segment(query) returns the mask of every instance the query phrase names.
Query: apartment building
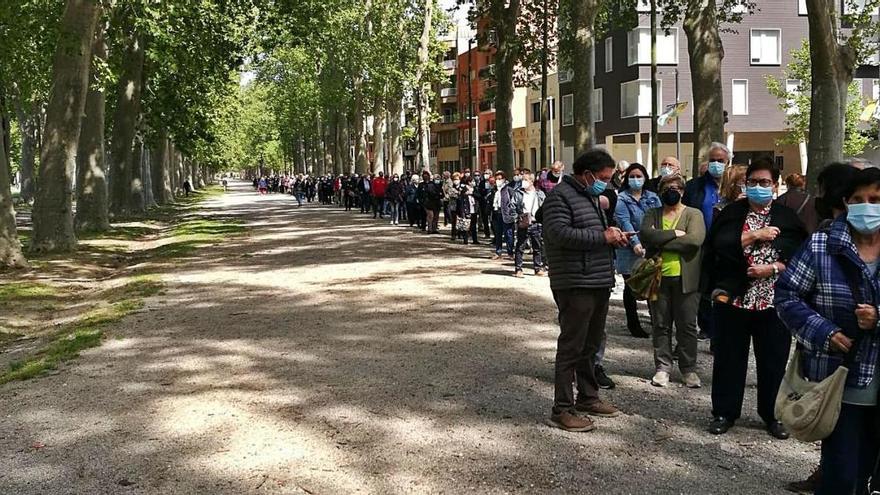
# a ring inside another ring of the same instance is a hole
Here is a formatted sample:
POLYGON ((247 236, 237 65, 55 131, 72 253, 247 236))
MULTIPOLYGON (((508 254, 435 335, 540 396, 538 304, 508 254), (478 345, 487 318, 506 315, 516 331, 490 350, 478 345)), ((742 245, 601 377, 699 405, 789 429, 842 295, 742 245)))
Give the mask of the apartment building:
MULTIPOLYGON (((540 142, 540 134, 542 114, 541 104, 542 92, 540 88, 540 78, 536 79, 526 90, 524 101, 518 102, 526 106, 517 110, 524 114, 524 127, 514 129, 514 142, 516 166, 537 170, 548 166, 556 159, 562 159, 562 140, 560 135, 559 106, 560 96, 559 74, 555 71, 548 74, 547 87, 548 118, 547 127, 547 157, 548 163, 541 163, 540 142)), ((565 72, 562 77, 570 77, 570 73, 565 72)))
MULTIPOLYGON (((808 34, 805 0, 759 0, 757 13, 745 16, 743 22, 722 33, 725 54, 722 69, 724 107, 729 119, 725 127, 726 142, 734 152, 736 162, 746 163, 758 157, 770 157, 787 172, 801 171, 806 151, 797 145, 778 145, 777 141, 785 134, 785 117, 777 99, 767 91, 765 79, 769 74, 783 79, 785 67, 791 60, 791 52, 799 47, 808 34)), ((628 30, 616 31, 596 43, 595 112, 597 144, 604 144, 616 158, 651 165, 651 98, 650 61, 651 45, 649 8, 641 4, 638 25, 628 30)), ((676 101, 692 102, 691 85, 686 36, 680 25, 665 33, 661 30, 658 37, 659 110, 676 101)), ((678 147, 675 120, 660 128, 659 145, 660 155, 678 155, 684 164, 693 160, 693 107, 691 103, 678 121, 681 143, 678 147)), ((573 160, 574 130, 571 126, 572 90, 568 81, 560 82, 561 158, 567 162, 573 160)), ((862 80, 866 98, 877 92, 877 68, 875 60, 871 66, 861 68, 857 74, 862 80)), ((788 87, 797 87, 798 81, 787 81, 788 87)))

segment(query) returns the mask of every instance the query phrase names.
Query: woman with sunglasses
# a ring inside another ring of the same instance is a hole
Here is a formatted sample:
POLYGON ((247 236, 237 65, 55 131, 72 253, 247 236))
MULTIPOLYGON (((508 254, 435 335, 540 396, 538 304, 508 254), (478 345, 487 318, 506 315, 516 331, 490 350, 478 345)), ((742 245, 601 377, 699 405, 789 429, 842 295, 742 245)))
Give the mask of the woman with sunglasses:
POLYGON ((806 238, 805 228, 794 211, 773 201, 779 178, 779 171, 771 160, 757 160, 750 165, 746 173, 746 198, 732 203, 722 210, 713 222, 704 247, 703 280, 701 287, 712 298, 714 320, 716 324, 714 339, 715 348, 712 387, 712 422, 708 431, 714 434, 725 434, 740 417, 748 367, 750 346, 753 341, 757 373, 757 410, 769 433, 775 438, 786 439, 790 435, 775 416, 774 410, 777 393, 785 372, 791 344, 791 336, 778 317, 774 305, 774 286, 780 274, 806 238))

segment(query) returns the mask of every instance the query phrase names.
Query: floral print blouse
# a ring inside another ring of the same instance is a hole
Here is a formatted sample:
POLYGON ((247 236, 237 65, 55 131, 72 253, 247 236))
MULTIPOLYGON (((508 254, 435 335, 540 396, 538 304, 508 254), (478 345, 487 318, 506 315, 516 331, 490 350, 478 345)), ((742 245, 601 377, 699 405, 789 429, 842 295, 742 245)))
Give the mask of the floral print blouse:
MULTIPOLYGON (((733 302, 733 306, 753 311, 763 311, 773 307, 774 289, 778 275, 773 275, 767 278, 751 279, 747 291, 743 297, 737 297, 733 302)), ((744 253, 748 266, 757 265, 772 264, 778 261, 780 257, 780 251, 774 248, 772 242, 758 241, 745 248, 744 253)), ((743 233, 760 230, 770 225, 770 204, 763 209, 757 212, 750 210, 743 226, 743 233)))

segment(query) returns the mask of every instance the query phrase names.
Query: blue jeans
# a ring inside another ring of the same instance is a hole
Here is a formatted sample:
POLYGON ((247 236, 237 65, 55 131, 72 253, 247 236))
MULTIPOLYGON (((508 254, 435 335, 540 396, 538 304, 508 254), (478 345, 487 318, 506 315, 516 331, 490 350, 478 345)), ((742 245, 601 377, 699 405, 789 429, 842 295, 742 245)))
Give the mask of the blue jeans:
POLYGON ((880 445, 877 438, 877 429, 878 411, 877 407, 842 404, 840 415, 836 427, 830 436, 822 441, 821 454, 821 483, 815 494, 822 495, 851 494, 855 488, 855 493, 859 495, 865 493, 867 481, 872 474, 880 445))
POLYGON ((395 201, 390 201, 386 203, 390 206, 390 211, 391 221, 395 223, 399 222, 400 216, 400 212, 399 203, 395 201))
POLYGON ((297 191, 294 194, 295 197, 298 203, 298 207, 302 205, 303 197, 304 196, 303 192, 297 191))
POLYGON ((502 251, 502 243, 506 243, 506 251, 508 256, 513 256, 514 252, 513 239, 513 233, 514 223, 505 223, 501 212, 493 211, 492 215, 493 229, 495 233, 494 244, 496 255, 501 255, 502 251))

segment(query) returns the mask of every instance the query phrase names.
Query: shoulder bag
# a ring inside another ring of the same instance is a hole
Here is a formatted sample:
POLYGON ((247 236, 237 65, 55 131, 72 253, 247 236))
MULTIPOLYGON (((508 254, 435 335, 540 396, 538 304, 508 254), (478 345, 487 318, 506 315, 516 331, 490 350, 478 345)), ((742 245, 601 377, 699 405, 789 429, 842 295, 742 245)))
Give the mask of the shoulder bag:
MULTIPOLYGON (((652 256, 647 256, 643 259, 636 261, 630 276, 626 282, 637 300, 644 300, 652 303, 658 299, 660 285, 662 278, 662 245, 656 249, 656 253, 652 256)), ((663 215, 662 210, 658 212, 658 219, 655 225, 659 222, 662 228, 663 215)), ((684 210, 683 209, 673 223, 672 228, 675 229, 684 210)))

